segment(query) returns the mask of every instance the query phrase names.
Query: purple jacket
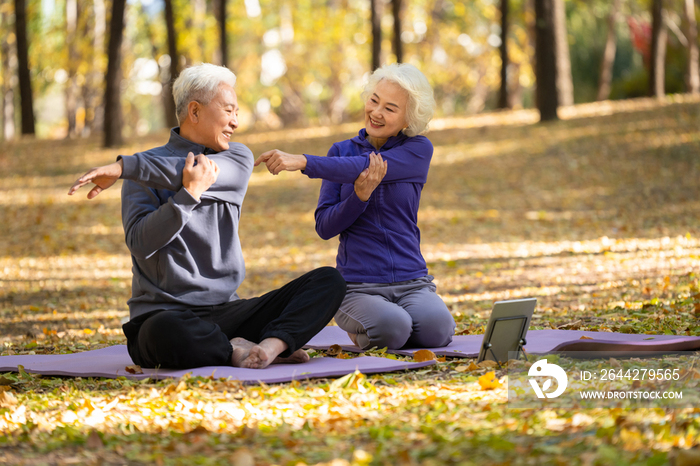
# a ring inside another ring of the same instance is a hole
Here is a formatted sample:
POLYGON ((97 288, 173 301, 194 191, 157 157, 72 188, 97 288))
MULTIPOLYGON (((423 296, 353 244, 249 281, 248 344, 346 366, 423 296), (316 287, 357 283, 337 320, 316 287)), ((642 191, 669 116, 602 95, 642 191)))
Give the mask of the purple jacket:
POLYGON ((416 222, 422 188, 426 181, 433 150, 431 142, 424 136, 407 137, 403 133, 391 138, 377 151, 366 138, 366 130, 362 129, 357 137, 333 144, 326 157, 307 155, 307 165, 304 173, 311 178, 322 178, 323 182, 315 215, 317 233, 325 240, 340 234, 340 243, 337 258, 337 267, 347 282, 391 283, 423 277, 428 273, 426 263, 420 251, 420 232, 416 222), (387 174, 366 203, 362 202, 354 192, 354 181, 369 164, 369 156, 371 152, 379 152, 388 163, 387 174))

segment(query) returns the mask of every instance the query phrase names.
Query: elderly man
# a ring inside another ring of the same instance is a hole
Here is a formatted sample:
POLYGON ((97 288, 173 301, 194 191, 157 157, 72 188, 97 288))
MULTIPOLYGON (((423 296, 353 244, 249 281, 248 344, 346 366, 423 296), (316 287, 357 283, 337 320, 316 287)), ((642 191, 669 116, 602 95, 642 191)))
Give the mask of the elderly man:
POLYGON ((236 291, 244 279, 245 269, 238 233, 241 208, 253 166, 253 155, 246 146, 229 141, 238 124, 234 73, 223 67, 204 64, 185 69, 174 83, 173 90, 180 127, 173 128, 166 145, 130 156, 120 156, 115 163, 90 170, 71 187, 69 195, 88 184, 95 184, 87 196, 90 200, 122 178, 122 220, 133 266, 132 296, 129 300, 130 320, 123 327, 130 355, 135 363, 144 367, 189 368, 212 365, 230 365, 249 368, 263 368, 272 363, 308 361, 308 355, 300 348, 332 319, 345 295, 346 284, 338 272, 330 267, 316 269, 278 289, 256 298, 240 299, 236 291))

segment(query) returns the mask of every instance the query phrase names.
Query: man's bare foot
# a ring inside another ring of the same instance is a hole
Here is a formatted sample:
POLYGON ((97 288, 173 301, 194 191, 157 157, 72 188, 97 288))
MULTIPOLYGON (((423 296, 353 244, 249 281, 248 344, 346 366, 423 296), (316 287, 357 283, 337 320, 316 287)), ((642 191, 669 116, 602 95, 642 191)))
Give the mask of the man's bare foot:
POLYGON ((256 345, 251 348, 247 357, 242 362, 240 367, 258 369, 264 368, 271 364, 280 353, 287 349, 287 344, 281 340, 273 337, 263 340, 260 344, 256 345))
POLYGON ((242 362, 248 357, 251 350, 255 345, 254 343, 247 340, 243 338, 237 337, 230 340, 230 342, 233 348, 232 361, 232 365, 235 367, 242 367, 242 362))
POLYGON ((249 354, 243 362, 242 362, 240 367, 256 369, 261 369, 267 367, 271 362, 270 357, 264 349, 260 346, 255 346, 250 350, 249 354))
POLYGON ((309 355, 302 349, 298 349, 288 357, 284 358, 278 357, 273 360, 272 364, 296 364, 308 362, 310 359, 309 355))

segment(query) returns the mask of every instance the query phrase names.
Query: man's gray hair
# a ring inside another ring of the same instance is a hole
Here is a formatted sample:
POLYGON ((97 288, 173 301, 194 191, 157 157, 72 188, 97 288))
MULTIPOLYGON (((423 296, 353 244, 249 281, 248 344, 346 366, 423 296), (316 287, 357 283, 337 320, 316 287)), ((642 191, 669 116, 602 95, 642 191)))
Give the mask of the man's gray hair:
POLYGON ((236 82, 236 75, 226 67, 205 63, 189 67, 182 71, 173 84, 173 95, 176 107, 176 113, 178 121, 181 124, 187 117, 188 106, 190 102, 196 101, 203 105, 207 105, 216 96, 219 86, 223 83, 234 87, 236 82))
POLYGON ((406 115, 408 126, 402 133, 410 137, 423 133, 428 130, 428 123, 433 117, 436 105, 433 94, 433 90, 424 74, 413 65, 395 63, 378 68, 370 77, 361 96, 365 102, 371 96, 379 82, 384 79, 397 84, 407 92, 408 96, 406 115))

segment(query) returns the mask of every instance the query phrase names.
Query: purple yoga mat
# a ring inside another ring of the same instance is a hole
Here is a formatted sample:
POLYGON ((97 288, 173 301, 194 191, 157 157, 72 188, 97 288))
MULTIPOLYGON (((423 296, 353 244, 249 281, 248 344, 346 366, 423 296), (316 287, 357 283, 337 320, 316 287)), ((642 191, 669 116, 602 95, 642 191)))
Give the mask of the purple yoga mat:
POLYGON ((132 379, 143 379, 148 377, 156 379, 181 377, 188 373, 194 376, 229 378, 245 382, 256 383, 260 382, 273 383, 319 378, 342 376, 357 371, 367 374, 415 369, 435 364, 435 361, 417 362, 406 362, 377 357, 360 357, 352 359, 312 358, 309 362, 301 364, 275 364, 263 369, 249 369, 224 366, 211 366, 185 370, 143 369, 143 374, 129 374, 125 367, 133 364, 125 345, 118 345, 91 351, 61 355, 21 355, 0 357, 0 372, 18 372, 18 365, 22 365, 26 372, 46 375, 85 377, 99 377, 114 378, 122 376, 132 379))
MULTIPOLYGON (((669 335, 626 334, 621 333, 566 330, 531 330, 526 335, 527 344, 525 348, 528 353, 541 354, 555 351, 616 352, 668 352, 700 350, 700 337, 669 335), (593 338, 580 340, 582 336, 593 338)), ((484 335, 458 335, 448 346, 439 348, 427 348, 439 356, 460 357, 478 357, 484 335)), ((361 352, 360 348, 353 344, 345 332, 337 326, 327 326, 304 347, 318 350, 326 349, 335 344, 340 345, 344 351, 361 352)), ((399 350, 389 350, 390 353, 410 356, 416 351, 423 348, 406 348, 399 350)))

